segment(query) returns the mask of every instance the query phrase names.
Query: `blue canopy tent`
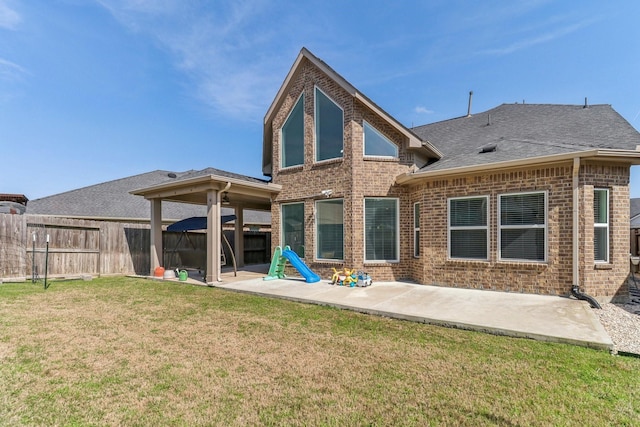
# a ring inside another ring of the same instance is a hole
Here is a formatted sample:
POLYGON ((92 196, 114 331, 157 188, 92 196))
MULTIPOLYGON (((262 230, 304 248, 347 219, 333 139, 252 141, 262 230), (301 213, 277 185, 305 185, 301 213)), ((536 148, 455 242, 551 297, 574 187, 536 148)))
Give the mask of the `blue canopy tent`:
MULTIPOLYGON (((190 231, 203 230, 207 230, 207 217, 190 217, 174 223, 168 226, 166 231, 173 232, 182 232, 182 233, 173 251, 174 254, 178 252, 177 248, 181 242, 182 238, 186 236, 189 241, 195 249, 195 247, 189 238, 187 233, 190 231)), ((226 244, 228 248, 232 258, 234 270, 234 275, 237 276, 236 258, 235 257, 234 251, 224 233, 221 233, 222 238, 226 244)), ((221 218, 221 224, 225 224, 236 219, 236 215, 223 215, 221 218)), ((226 259, 224 255, 224 251, 221 250, 223 261, 222 265, 226 265, 226 259)), ((203 269, 199 264, 196 268, 203 269)), ((206 265, 206 261, 205 263, 202 265, 206 265)))
MULTIPOLYGON (((207 217, 190 217, 174 223, 168 226, 167 231, 177 232, 182 231, 184 232, 189 231, 202 230, 206 230, 207 226, 207 217)), ((222 215, 221 218, 221 225, 236 219, 236 215, 222 215)))

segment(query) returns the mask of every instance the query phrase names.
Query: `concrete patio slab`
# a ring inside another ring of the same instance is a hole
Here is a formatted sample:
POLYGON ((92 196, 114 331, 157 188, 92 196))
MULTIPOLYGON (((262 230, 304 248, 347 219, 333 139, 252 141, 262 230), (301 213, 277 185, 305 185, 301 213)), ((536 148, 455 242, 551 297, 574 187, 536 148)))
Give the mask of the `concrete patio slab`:
POLYGON ((248 280, 220 283, 214 286, 224 289, 286 299, 300 302, 327 305, 382 316, 502 335, 571 344, 612 351, 614 347, 613 342, 587 302, 563 297, 508 293, 492 291, 450 288, 401 282, 377 282, 366 288, 353 288, 330 285, 327 281, 309 284, 300 279, 292 278, 265 281, 260 278, 253 278, 248 280))

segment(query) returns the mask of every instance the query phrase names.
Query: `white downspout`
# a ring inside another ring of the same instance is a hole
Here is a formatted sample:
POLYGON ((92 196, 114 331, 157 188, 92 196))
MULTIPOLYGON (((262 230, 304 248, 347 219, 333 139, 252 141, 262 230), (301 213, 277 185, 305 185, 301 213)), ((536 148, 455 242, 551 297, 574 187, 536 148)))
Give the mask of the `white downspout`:
POLYGON ((578 299, 588 301, 592 308, 601 309, 601 306, 595 298, 580 291, 579 286, 580 277, 579 276, 579 222, 579 181, 580 159, 578 156, 573 159, 572 183, 573 189, 573 282, 571 294, 578 299))
POLYGON ((573 195, 573 267, 572 274, 573 286, 579 286, 579 211, 579 181, 580 159, 578 156, 573 159, 572 183, 573 195))
POLYGON ((224 250, 222 246, 222 234, 223 232, 221 224, 221 194, 227 191, 231 187, 231 182, 227 182, 224 188, 217 192, 218 217, 215 226, 219 232, 217 234, 219 238, 217 243, 219 248, 217 252, 218 261, 217 278, 217 282, 222 282, 220 264, 219 265, 221 256, 220 251, 224 250))

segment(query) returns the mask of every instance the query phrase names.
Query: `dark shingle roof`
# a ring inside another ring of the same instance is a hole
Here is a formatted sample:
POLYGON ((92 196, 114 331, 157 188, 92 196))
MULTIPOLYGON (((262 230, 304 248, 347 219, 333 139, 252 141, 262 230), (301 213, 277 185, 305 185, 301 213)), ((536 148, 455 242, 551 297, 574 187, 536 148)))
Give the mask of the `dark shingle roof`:
POLYGON ((630 201, 630 217, 633 221, 634 217, 636 219, 637 225, 640 225, 640 218, 636 218, 635 217, 640 217, 640 198, 631 198, 630 201))
POLYGON ((232 178, 244 181, 263 184, 269 182, 269 181, 235 173, 209 167, 198 171, 193 170, 186 172, 179 176, 177 180, 193 178, 201 176, 214 175, 223 177, 232 178))
POLYGON ((417 135, 435 145, 444 154, 443 158, 422 168, 422 170, 440 170, 485 164, 596 149, 616 149, 635 150, 640 143, 640 134, 609 105, 595 105, 585 108, 581 105, 521 104, 504 104, 490 110, 467 117, 462 117, 417 127, 412 129, 417 135), (496 144, 496 151, 480 153, 481 148, 490 144, 496 144))
MULTIPOLYGON (((142 197, 130 194, 130 191, 203 175, 218 175, 250 181, 265 182, 257 179, 212 168, 208 168, 201 171, 174 172, 159 170, 102 183, 42 198, 29 201, 27 208, 27 214, 36 214, 74 217, 149 220, 150 216, 150 202, 142 197)), ((166 220, 179 220, 194 216, 206 216, 206 206, 169 202, 162 202, 162 217, 166 220)), ((270 212, 265 212, 245 210, 244 217, 244 223, 261 224, 270 224, 270 212)), ((222 215, 234 214, 233 209, 222 207, 222 215)))

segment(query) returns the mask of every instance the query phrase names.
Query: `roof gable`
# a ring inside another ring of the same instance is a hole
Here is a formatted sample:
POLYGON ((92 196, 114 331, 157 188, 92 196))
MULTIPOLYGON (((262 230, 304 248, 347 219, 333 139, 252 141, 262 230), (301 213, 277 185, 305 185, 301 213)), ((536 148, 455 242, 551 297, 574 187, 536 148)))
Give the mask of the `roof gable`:
POLYGON ((290 86, 294 81, 302 66, 303 61, 308 60, 354 98, 384 119, 408 140, 408 149, 426 150, 430 157, 439 158, 441 154, 438 149, 425 140, 421 139, 415 134, 378 106, 358 90, 323 61, 318 58, 305 48, 302 48, 268 110, 264 119, 263 144, 263 175, 271 176, 272 171, 273 143, 272 139, 273 133, 272 124, 274 117, 282 104, 290 86))

